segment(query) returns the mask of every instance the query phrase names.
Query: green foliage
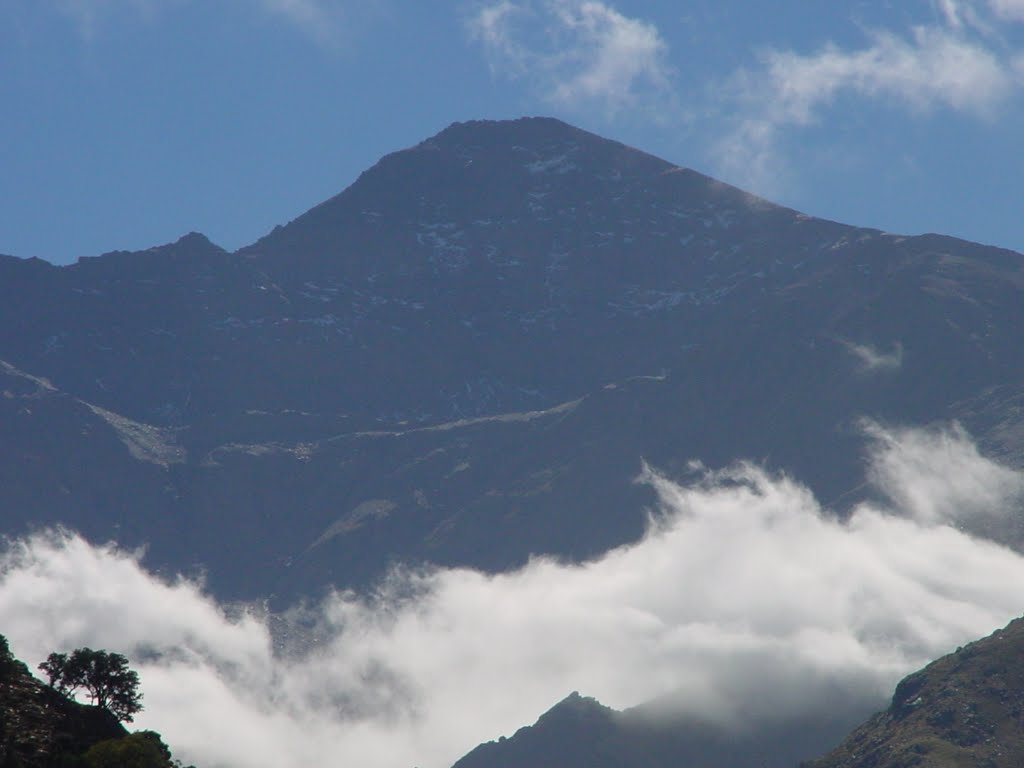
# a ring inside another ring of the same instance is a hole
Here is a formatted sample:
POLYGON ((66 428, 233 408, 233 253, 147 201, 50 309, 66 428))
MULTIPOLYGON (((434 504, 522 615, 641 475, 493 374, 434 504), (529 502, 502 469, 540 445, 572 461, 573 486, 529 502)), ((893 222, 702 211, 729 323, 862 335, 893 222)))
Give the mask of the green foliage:
POLYGON ((4 635, 0 635, 0 673, 7 675, 20 664, 11 653, 8 641, 4 635))
POLYGON ((50 686, 69 696, 78 690, 86 690, 92 703, 109 711, 122 721, 131 722, 134 714, 142 710, 138 673, 129 669, 126 657, 120 654, 80 647, 70 654, 53 653, 38 667, 47 674, 50 686))
POLYGON ((141 731, 122 738, 104 741, 94 745, 84 754, 85 762, 88 768, 172 768, 174 764, 169 750, 159 735, 151 731, 141 731))
POLYGON ((48 683, 51 687, 65 694, 70 693, 66 683, 68 663, 68 655, 54 652, 49 655, 46 661, 39 664, 37 667, 47 675, 48 683))

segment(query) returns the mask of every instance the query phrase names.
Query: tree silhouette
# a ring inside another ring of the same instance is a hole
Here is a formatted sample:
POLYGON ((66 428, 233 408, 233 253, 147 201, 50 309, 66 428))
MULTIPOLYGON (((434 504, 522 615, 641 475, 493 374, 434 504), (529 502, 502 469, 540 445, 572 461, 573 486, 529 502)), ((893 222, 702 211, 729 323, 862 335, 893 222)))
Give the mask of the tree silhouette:
POLYGON ((138 673, 128 668, 128 659, 121 654, 81 647, 70 654, 52 653, 38 667, 46 673, 50 686, 67 695, 72 695, 78 690, 86 690, 93 704, 109 711, 122 721, 132 722, 134 714, 142 710, 138 673))

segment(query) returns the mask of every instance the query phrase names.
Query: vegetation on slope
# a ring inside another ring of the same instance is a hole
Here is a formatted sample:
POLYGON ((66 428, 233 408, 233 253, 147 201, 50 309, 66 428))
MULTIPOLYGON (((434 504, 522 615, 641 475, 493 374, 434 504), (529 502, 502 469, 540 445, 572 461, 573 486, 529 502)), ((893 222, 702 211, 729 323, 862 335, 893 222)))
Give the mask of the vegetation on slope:
POLYGON ((157 733, 146 731, 129 734, 112 711, 105 707, 80 704, 55 687, 49 686, 32 676, 26 665, 12 656, 6 639, 0 634, 0 768, 180 768, 180 763, 172 759, 170 751, 157 733))
POLYGON ((1024 662, 1024 619, 1018 619, 988 637, 968 645, 905 678, 897 687, 890 708, 874 716, 827 756, 806 764, 803 768, 1018 768, 1024 764, 1024 662))

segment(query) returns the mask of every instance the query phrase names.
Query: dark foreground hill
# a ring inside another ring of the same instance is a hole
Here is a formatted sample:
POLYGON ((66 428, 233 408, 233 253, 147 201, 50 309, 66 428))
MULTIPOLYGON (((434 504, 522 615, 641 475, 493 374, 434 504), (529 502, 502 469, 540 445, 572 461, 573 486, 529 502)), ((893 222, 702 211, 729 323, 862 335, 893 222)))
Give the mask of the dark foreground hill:
POLYGON ((5 767, 44 768, 74 764, 73 760, 83 755, 92 746, 102 741, 124 737, 127 733, 114 716, 104 710, 75 703, 45 685, 30 674, 24 664, 11 658, 4 640, 0 661, 0 765, 5 767))
POLYGON ((181 768, 180 762, 174 761, 158 734, 149 731, 130 734, 112 713, 99 707, 80 704, 46 685, 32 675, 26 666, 11 655, 6 638, 0 635, 0 768, 181 768))
POLYGON ((60 267, 0 256, 0 526, 9 535, 56 522, 130 546, 147 543, 150 565, 176 570, 202 568, 219 597, 293 596, 371 581, 393 561, 432 562, 504 571, 538 552, 583 559, 641 535, 653 493, 633 482, 644 459, 669 473, 696 457, 713 467, 750 456, 792 473, 826 500, 855 501, 863 477, 861 417, 913 424, 959 418, 990 454, 1024 465, 1024 433, 1018 416, 1024 390, 1024 259, 1016 253, 938 236, 904 237, 815 219, 553 119, 459 123, 416 146, 387 156, 342 193, 234 254, 195 234, 141 253, 112 253, 60 267))

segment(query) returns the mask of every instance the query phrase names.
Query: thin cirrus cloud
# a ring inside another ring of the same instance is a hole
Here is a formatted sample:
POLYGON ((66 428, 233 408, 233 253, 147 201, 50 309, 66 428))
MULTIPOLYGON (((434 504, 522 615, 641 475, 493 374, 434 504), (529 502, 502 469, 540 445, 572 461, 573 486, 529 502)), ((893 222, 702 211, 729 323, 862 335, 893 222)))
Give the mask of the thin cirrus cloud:
POLYGON ((612 115, 625 108, 637 105, 644 94, 667 94, 669 89, 668 46, 656 26, 644 20, 626 16, 609 4, 595 0, 548 0, 544 2, 502 0, 481 7, 465 22, 470 38, 481 45, 495 75, 526 79, 551 103, 570 108, 597 106, 612 115))
POLYGON ((1022 476, 982 456, 961 428, 900 429, 868 424, 868 477, 884 502, 861 504, 843 521, 820 505, 805 486, 747 463, 707 473, 686 486, 648 472, 662 505, 643 540, 579 566, 539 558, 518 571, 490 576, 465 569, 396 572, 370 594, 341 593, 272 621, 259 611, 219 605, 194 582, 162 580, 146 572, 136 554, 90 545, 74 534, 50 531, 13 543, 0 556, 0 626, 17 654, 34 665, 51 651, 88 645, 125 652, 140 671, 146 707, 135 725, 160 730, 182 759, 202 765, 291 768, 319 765, 446 767, 481 741, 510 734, 575 689, 620 708, 656 698, 677 712, 723 729, 835 711, 840 690, 851 712, 881 707, 900 676, 1015 617, 1024 598, 1024 555, 969 532, 973 518, 1000 519, 1019 511, 1022 476))

